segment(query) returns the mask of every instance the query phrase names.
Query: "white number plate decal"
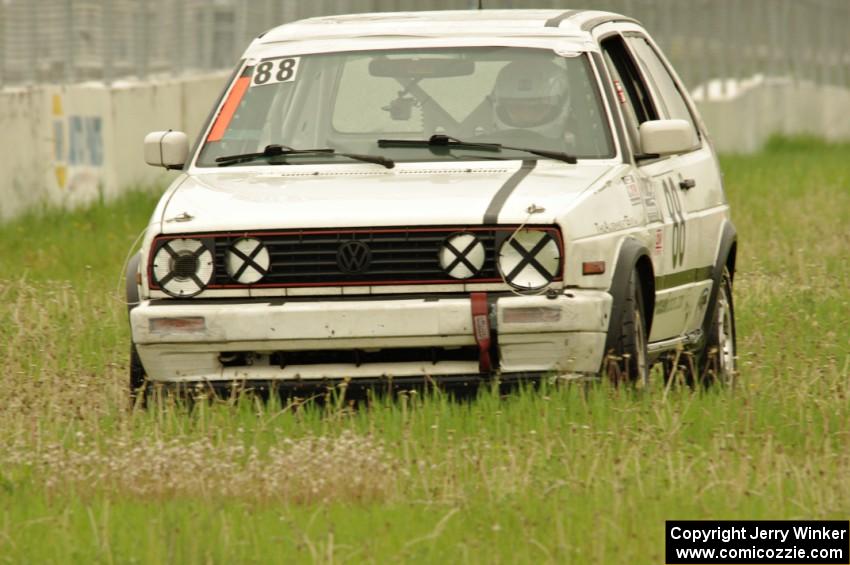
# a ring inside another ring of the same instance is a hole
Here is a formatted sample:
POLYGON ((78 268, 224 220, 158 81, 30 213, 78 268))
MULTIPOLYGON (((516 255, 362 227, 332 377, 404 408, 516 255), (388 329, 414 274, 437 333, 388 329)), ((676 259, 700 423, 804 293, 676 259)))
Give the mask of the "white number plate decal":
POLYGON ((254 69, 251 86, 260 86, 285 82, 290 82, 295 80, 300 60, 300 57, 288 57, 278 59, 266 60, 259 63, 254 69))

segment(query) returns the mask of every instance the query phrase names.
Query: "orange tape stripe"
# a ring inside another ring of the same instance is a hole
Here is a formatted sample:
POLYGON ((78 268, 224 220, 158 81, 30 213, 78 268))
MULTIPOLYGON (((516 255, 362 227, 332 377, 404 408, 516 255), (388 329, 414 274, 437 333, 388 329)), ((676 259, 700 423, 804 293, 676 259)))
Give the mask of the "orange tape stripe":
POLYGON ((243 97, 249 86, 251 78, 247 76, 243 76, 237 80, 222 108, 208 136, 207 141, 217 141, 221 140, 231 121, 243 97))

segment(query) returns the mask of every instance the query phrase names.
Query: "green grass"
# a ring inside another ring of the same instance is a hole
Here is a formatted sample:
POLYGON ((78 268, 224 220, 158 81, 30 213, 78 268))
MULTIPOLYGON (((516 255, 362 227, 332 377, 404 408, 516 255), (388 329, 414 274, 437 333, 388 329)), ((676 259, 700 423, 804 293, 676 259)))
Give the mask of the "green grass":
POLYGON ((850 513, 850 268, 850 170, 845 163, 850 147, 805 140, 777 140, 761 155, 723 159, 726 184, 740 241, 735 287, 741 371, 737 388, 700 394, 678 389, 665 394, 657 380, 643 395, 597 387, 564 387, 522 392, 503 399, 487 391, 475 402, 456 403, 439 396, 415 395, 353 411, 340 404, 298 409, 274 404, 203 405, 191 413, 171 406, 139 413, 125 410, 128 326, 119 291, 121 263, 156 202, 155 195, 134 192, 119 202, 69 214, 54 212, 24 218, 0 230, 0 562, 290 562, 294 561, 663 562, 664 519, 847 518, 850 513))

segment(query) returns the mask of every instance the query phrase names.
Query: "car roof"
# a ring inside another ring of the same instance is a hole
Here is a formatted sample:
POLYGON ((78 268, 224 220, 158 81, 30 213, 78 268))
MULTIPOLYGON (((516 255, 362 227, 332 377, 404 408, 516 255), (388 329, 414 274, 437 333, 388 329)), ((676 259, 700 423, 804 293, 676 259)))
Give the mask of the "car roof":
POLYGON ((274 28, 261 35, 255 42, 261 44, 292 41, 373 37, 444 37, 477 35, 498 36, 553 36, 589 39, 593 27, 612 21, 639 22, 616 13, 592 10, 558 10, 464 10, 369 13, 318 17, 298 21, 274 28))

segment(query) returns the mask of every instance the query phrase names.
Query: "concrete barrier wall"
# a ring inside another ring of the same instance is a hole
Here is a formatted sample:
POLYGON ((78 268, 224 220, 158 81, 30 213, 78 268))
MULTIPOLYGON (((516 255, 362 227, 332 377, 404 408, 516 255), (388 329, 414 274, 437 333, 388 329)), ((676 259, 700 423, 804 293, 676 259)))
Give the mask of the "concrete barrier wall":
POLYGON ((196 136, 225 83, 228 72, 190 78, 141 83, 87 84, 68 86, 41 86, 0 91, 0 221, 8 220, 29 210, 52 206, 71 208, 101 199, 110 199, 129 188, 164 183, 175 174, 144 164, 142 141, 145 134, 151 131, 170 128, 187 132, 192 139, 196 136))
MULTIPOLYGON (((175 175, 144 164, 142 141, 147 132, 172 128, 184 131, 194 140, 225 82, 229 73, 218 73, 204 76, 142 83, 88 84, 69 86, 41 86, 0 92, 0 221, 8 220, 30 210, 49 206, 71 208, 103 198, 108 200, 129 189, 165 183, 175 175)), ((695 89, 695 100, 720 152, 748 153, 758 151, 771 135, 812 135, 832 140, 850 140, 850 90, 780 79, 767 80, 757 78, 733 84, 711 84, 695 89)))
POLYGON ((752 153, 762 148, 770 137, 776 135, 797 136, 802 135, 818 137, 830 141, 850 141, 850 90, 840 87, 810 83, 799 83, 785 78, 767 79, 758 78, 729 85, 722 89, 698 88, 694 95, 701 114, 719 151, 726 153, 752 153))

